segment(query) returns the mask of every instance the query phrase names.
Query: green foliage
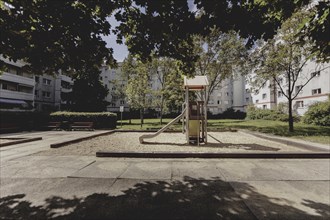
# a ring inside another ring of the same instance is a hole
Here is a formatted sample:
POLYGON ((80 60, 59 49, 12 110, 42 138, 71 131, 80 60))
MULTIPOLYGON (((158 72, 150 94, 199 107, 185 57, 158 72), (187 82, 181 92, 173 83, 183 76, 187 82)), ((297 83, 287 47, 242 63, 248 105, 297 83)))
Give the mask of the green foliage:
POLYGON ((117 119, 117 115, 115 113, 107 112, 69 112, 61 111, 59 112, 55 112, 50 114, 50 117, 51 121, 57 121, 61 122, 65 121, 72 122, 93 122, 95 128, 116 128, 117 119))
MULTIPOLYGON (((263 109, 256 108, 255 106, 249 106, 247 109, 247 119, 254 120, 260 119, 267 120, 280 121, 284 122, 288 122, 289 118, 289 115, 284 113, 283 112, 279 110, 263 109)), ((294 115, 292 119, 296 122, 300 121, 300 117, 298 115, 294 115)))
POLYGON ((205 75, 208 77, 209 83, 207 94, 207 98, 206 102, 208 102, 210 96, 215 89, 220 86, 223 81, 227 78, 234 76, 234 69, 240 69, 241 74, 243 68, 248 55, 247 50, 245 46, 245 42, 238 35, 238 34, 232 31, 228 33, 223 33, 216 29, 212 29, 211 33, 207 37, 197 36, 194 38, 195 50, 196 55, 199 57, 196 63, 195 75, 205 75))
POLYGON ((48 113, 38 112, 19 112, 5 111, 1 111, 0 124, 0 128, 4 128, 9 124, 13 124, 17 126, 18 127, 17 131, 22 130, 34 130, 39 129, 46 124, 49 120, 49 115, 48 113))
POLYGON ((1 1, 0 16, 1 41, 0 46, 0 50, 3 57, 15 60, 22 60, 27 62, 25 69, 29 70, 35 74, 41 74, 45 73, 53 74, 60 70, 68 72, 74 72, 91 65, 101 65, 105 59, 108 64, 114 65, 113 51, 107 47, 101 36, 106 36, 110 34, 111 26, 107 19, 110 14, 120 6, 116 1, 84 1, 74 1, 22 0, 18 1, 12 0, 1 1))
POLYGON ((330 126, 330 100, 329 100, 325 102, 319 102, 314 104, 310 106, 308 110, 303 117, 303 122, 307 124, 311 124, 323 126, 330 126))
POLYGON ((82 72, 78 75, 74 81, 73 88, 69 99, 71 103, 71 110, 76 111, 83 111, 92 112, 97 111, 95 112, 105 111, 108 103, 105 99, 108 94, 109 90, 105 87, 99 79, 100 71, 96 68, 92 68, 82 72))

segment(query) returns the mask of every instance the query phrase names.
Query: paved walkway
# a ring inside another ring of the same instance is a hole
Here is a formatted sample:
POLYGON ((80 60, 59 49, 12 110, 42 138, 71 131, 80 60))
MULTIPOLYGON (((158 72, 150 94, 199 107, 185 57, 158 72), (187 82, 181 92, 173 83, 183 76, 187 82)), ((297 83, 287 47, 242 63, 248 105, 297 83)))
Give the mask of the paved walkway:
MULTIPOLYGON (((153 159, 97 158, 93 156, 35 156, 31 154, 42 150, 51 143, 61 140, 68 140, 74 136, 87 136, 90 132, 64 133, 57 133, 48 132, 42 133, 44 145, 34 142, 1 148, 0 162, 0 219, 48 219, 52 218, 61 219, 330 219, 330 159, 284 159, 280 160, 266 159, 207 159, 153 159)), ((25 134, 38 136, 40 133, 25 134)))

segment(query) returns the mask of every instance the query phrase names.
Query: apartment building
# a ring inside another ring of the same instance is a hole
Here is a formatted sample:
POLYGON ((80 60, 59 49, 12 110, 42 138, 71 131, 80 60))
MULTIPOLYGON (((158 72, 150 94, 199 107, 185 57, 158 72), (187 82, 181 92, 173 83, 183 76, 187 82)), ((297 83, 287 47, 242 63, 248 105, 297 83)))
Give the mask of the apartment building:
POLYGON ((246 82, 245 77, 238 73, 236 76, 224 80, 214 89, 209 98, 208 106, 208 110, 213 114, 218 114, 223 112, 230 108, 244 112, 247 106, 251 101, 250 93, 246 88, 246 82))
MULTIPOLYGON (((307 111, 309 106, 316 102, 326 101, 330 93, 330 69, 325 67, 329 67, 329 63, 322 64, 318 64, 312 61, 307 63, 300 74, 295 86, 294 91, 294 95, 300 90, 299 94, 297 96, 293 101, 293 109, 296 114, 303 115, 307 111), (302 90, 299 89, 313 76, 313 78, 304 86, 302 90)), ((271 81, 267 81, 258 91, 257 93, 251 93, 254 105, 259 108, 268 109, 273 109, 281 103, 287 104, 287 99, 283 93, 280 89, 275 83, 271 81)), ((287 84, 284 78, 282 89, 283 87, 285 92, 287 92, 287 88, 283 85, 287 84)))
POLYGON ((22 67, 26 64, 21 61, 14 62, 7 59, 1 58, 5 63, 5 69, 0 76, 0 109, 8 111, 54 111, 64 109, 66 105, 65 96, 72 91, 73 80, 69 77, 63 74, 59 73, 53 76, 49 75, 35 75, 26 73, 22 67))
POLYGON ((0 75, 0 109, 12 110, 19 111, 28 111, 33 109, 34 101, 34 91, 35 83, 34 76, 23 71, 22 69, 23 63, 19 61, 17 62, 13 62, 7 59, 1 58, 5 63, 5 69, 0 75))
POLYGON ((73 80, 67 76, 60 73, 54 76, 49 75, 45 75, 35 76, 35 89, 34 93, 35 97, 35 104, 34 106, 36 111, 51 111, 66 110, 67 102, 67 98, 68 94, 72 91, 73 80))

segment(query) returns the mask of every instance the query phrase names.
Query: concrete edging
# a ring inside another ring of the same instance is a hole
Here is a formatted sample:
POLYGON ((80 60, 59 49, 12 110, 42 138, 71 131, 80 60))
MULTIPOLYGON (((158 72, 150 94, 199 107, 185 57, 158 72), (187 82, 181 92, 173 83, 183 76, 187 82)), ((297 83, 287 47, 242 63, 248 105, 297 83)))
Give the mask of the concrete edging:
POLYGON ((156 152, 157 153, 139 152, 114 152, 100 151, 96 153, 96 157, 115 157, 138 158, 208 158, 206 159, 215 158, 221 158, 244 159, 312 159, 316 158, 321 159, 330 159, 330 153, 297 153, 293 152, 281 153, 188 153, 182 152, 178 153, 156 152))
POLYGON ((313 150, 319 152, 329 152, 329 150, 313 145, 313 143, 301 143, 293 140, 289 140, 288 138, 277 137, 273 135, 266 134, 244 130, 240 130, 240 131, 254 136, 257 137, 272 141, 276 142, 293 146, 301 149, 308 150, 313 150))
POLYGON ((110 130, 112 131, 108 131, 101 133, 95 134, 85 137, 77 138, 72 140, 56 143, 50 145, 50 148, 57 148, 70 144, 75 143, 86 140, 100 136, 105 135, 111 134, 115 132, 114 130, 110 130))
POLYGON ((0 143, 0 147, 2 147, 14 145, 24 143, 31 142, 35 141, 42 140, 42 137, 37 137, 33 138, 23 138, 19 140, 14 141, 5 143, 0 143))

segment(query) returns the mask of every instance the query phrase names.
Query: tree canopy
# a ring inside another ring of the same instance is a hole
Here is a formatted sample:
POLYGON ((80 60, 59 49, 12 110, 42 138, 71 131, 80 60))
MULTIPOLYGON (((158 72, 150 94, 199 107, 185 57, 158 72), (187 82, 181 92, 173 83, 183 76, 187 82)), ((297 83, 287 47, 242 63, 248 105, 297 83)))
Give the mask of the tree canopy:
MULTIPOLYGON (((101 36, 106 36, 113 32, 118 36, 117 42, 127 43, 130 52, 139 55, 142 59, 146 59, 152 54, 162 57, 171 57, 181 61, 185 74, 191 73, 194 68, 194 62, 198 59, 193 52, 193 35, 198 34, 205 36, 210 33, 211 28, 219 28, 223 33, 233 30, 239 33, 241 37, 245 38, 248 46, 252 45, 256 39, 269 39, 273 37, 282 23, 295 11, 309 4, 312 0, 297 0, 293 1, 281 0, 194 0, 195 11, 190 8, 186 0, 178 1, 173 0, 163 1, 129 0, 96 0, 92 1, 86 0, 53 1, 43 0, 23 0, 19 1, 11 0, 0 1, 0 17, 1 39, 0 50, 3 57, 15 60, 21 59, 28 63, 27 69, 33 70, 35 74, 46 72, 52 73, 58 69, 74 71, 87 66, 99 66, 105 59, 108 64, 115 65, 112 48, 107 48, 101 36), (121 25, 113 27, 108 18, 113 15, 121 25)), ((319 1, 317 12, 309 24, 310 36, 315 42, 315 50, 320 51, 319 57, 329 56, 329 44, 327 39, 329 16, 329 4, 324 1, 319 1)))

